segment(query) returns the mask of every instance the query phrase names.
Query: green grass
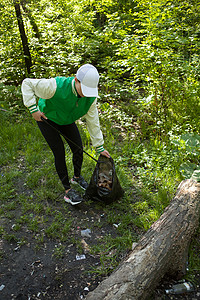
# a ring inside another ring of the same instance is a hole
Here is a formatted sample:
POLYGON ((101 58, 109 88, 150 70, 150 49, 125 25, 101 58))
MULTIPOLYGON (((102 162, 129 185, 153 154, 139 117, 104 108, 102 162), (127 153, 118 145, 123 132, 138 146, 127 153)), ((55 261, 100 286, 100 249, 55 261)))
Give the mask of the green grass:
MULTIPOLYGON (((0 229, 1 237, 9 242, 15 242, 21 246, 29 242, 26 237, 22 237, 22 232, 30 232, 35 242, 35 251, 43 248, 47 239, 54 241, 56 246, 52 251, 52 257, 58 259, 62 257, 67 243, 75 245, 78 253, 83 253, 83 248, 80 236, 76 235, 77 226, 94 229, 115 228, 114 234, 108 233, 101 237, 90 248, 91 253, 100 256, 100 265, 91 271, 97 274, 102 275, 109 274, 118 264, 127 251, 131 249, 132 243, 138 240, 141 236, 160 216, 172 198, 178 184, 182 179, 179 168, 185 156, 167 139, 161 142, 157 138, 141 142, 137 132, 131 132, 128 115, 123 115, 122 130, 119 131, 119 115, 114 114, 108 106, 106 106, 106 114, 100 115, 102 127, 105 138, 105 146, 112 155, 116 165, 116 170, 121 184, 125 191, 125 195, 120 201, 107 206, 89 201, 85 204, 88 209, 92 206, 103 216, 100 220, 93 221, 83 216, 76 218, 72 217, 70 209, 62 199, 63 188, 56 173, 52 154, 42 137, 37 126, 30 116, 24 119, 13 118, 11 123, 10 118, 0 117, 0 203, 0 214, 3 220, 0 229), (116 137, 119 132, 123 135, 123 139, 116 137), (134 140, 130 134, 135 134, 134 140), (10 230, 10 221, 13 225, 10 230)), ((84 159, 82 171, 86 180, 89 181, 93 172, 96 163, 84 154, 84 159)), ((97 159, 98 157, 90 144, 88 133, 81 124, 80 129, 86 151, 97 159)), ((72 169, 71 154, 66 144, 66 160, 69 172, 69 176, 73 176, 72 169)), ((200 264, 191 249, 191 258, 194 262, 190 269, 190 276, 200 264)))

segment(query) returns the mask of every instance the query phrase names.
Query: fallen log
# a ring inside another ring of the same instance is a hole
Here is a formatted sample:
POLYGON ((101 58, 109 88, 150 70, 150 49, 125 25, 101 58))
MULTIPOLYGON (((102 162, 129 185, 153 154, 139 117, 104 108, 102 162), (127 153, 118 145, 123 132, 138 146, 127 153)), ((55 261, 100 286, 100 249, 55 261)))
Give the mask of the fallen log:
POLYGON ((188 249, 193 235, 198 227, 199 223, 200 186, 199 182, 189 179, 181 182, 174 197, 162 215, 151 227, 135 246, 129 255, 110 276, 100 283, 98 287, 87 295, 86 300, 142 300, 147 299, 165 275, 178 279, 185 274, 188 255, 188 249))

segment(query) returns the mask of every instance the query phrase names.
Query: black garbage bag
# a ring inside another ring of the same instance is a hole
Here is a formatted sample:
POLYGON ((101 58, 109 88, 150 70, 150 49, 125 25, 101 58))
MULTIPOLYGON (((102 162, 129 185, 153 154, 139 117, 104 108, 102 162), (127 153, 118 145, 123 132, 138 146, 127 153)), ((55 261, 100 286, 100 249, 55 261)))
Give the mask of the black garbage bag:
POLYGON ((108 158, 102 155, 100 155, 94 171, 92 176, 88 187, 86 190, 85 195, 86 199, 90 199, 100 201, 106 203, 104 204, 108 204, 119 199, 119 198, 123 196, 124 192, 119 182, 119 180, 116 173, 114 162, 112 158, 108 158))

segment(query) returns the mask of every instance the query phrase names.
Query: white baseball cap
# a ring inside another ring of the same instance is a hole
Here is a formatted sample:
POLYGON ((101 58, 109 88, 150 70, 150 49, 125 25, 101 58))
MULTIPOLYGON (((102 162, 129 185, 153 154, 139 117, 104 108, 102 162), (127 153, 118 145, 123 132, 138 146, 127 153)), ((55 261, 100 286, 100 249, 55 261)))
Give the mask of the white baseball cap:
POLYGON ((89 64, 85 64, 79 68, 76 74, 76 78, 80 81, 81 85, 82 92, 85 97, 98 97, 98 90, 99 74, 97 70, 93 65, 89 64))

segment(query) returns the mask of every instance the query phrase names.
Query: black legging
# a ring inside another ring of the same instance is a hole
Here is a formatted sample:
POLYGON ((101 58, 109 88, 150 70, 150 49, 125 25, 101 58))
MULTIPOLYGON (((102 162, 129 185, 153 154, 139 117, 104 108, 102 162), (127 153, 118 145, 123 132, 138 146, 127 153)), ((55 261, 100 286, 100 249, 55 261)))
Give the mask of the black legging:
POLYGON ((81 168, 83 160, 83 153, 82 142, 80 134, 78 129, 75 123, 68 125, 59 125, 49 119, 45 121, 41 121, 37 122, 40 130, 52 151, 54 155, 55 160, 55 164, 56 170, 61 181, 65 189, 66 190, 70 188, 70 184, 69 180, 65 157, 65 150, 63 141, 59 132, 61 132, 65 138, 73 154, 74 176, 79 177, 81 172, 81 168), (52 128, 55 127, 56 129, 52 128), (79 147, 75 146, 78 145, 79 147))

